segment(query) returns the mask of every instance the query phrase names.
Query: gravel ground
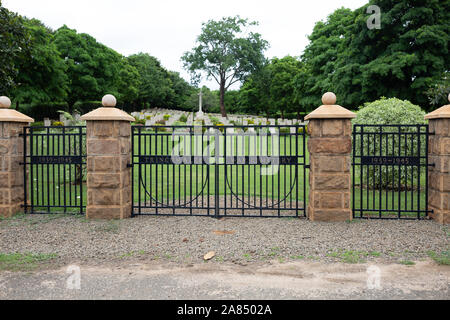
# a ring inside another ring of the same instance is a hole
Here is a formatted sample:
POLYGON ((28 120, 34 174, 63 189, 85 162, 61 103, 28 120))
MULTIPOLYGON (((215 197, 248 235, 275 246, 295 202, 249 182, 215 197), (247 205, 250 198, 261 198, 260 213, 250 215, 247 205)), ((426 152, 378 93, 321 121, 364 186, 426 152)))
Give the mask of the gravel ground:
POLYGON ((360 220, 338 223, 311 222, 303 218, 227 218, 219 220, 207 217, 188 217, 142 216, 119 221, 97 221, 87 220, 82 216, 52 215, 21 215, 12 218, 0 220, 0 253, 56 253, 58 257, 56 264, 77 263, 102 264, 106 262, 123 261, 154 261, 188 264, 202 262, 203 256, 210 251, 215 251, 215 256, 210 262, 214 263, 229 262, 243 265, 251 263, 264 263, 275 260, 282 262, 299 260, 308 261, 361 263, 367 261, 374 261, 391 263, 422 260, 428 257, 427 251, 439 252, 448 251, 450 230, 432 221, 360 220))

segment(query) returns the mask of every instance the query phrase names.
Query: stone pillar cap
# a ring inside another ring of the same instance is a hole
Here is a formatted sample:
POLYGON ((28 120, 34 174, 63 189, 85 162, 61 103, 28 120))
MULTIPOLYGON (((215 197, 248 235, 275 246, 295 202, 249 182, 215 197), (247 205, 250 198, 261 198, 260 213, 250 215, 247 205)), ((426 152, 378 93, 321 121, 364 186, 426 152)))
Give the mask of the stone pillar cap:
POLYGON ((107 94, 102 99, 102 103, 103 107, 98 108, 82 116, 80 120, 110 120, 135 121, 135 118, 123 111, 119 109, 115 108, 116 103, 116 99, 113 95, 107 94))
MULTIPOLYGON (((450 104, 447 104, 437 109, 432 112, 425 115, 424 118, 427 119, 449 118, 450 118, 450 104)), ((449 93, 448 97, 449 103, 450 101, 450 95, 449 93)))
POLYGON ((34 122, 34 119, 23 114, 13 109, 9 109, 11 105, 11 101, 8 97, 4 96, 0 96, 0 122, 15 122, 30 123, 34 122))
POLYGON ((313 111, 305 117, 305 120, 314 119, 345 119, 356 118, 356 113, 352 112, 341 106, 335 104, 336 102, 336 98, 335 94, 331 92, 326 92, 322 97, 322 101, 323 105, 322 105, 313 111))

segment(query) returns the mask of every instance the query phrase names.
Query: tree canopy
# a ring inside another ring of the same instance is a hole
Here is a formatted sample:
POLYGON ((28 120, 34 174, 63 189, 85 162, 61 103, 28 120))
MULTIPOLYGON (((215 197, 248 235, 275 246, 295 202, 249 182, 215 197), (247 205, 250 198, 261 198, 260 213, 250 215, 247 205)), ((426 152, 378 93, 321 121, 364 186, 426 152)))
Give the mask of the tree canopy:
POLYGON ((13 13, 3 7, 0 0, 0 37, 1 41, 0 50, 0 59, 1 63, 0 74, 0 92, 9 93, 16 83, 16 78, 19 71, 17 62, 26 59, 30 39, 28 31, 24 25, 22 17, 15 13, 13 13))

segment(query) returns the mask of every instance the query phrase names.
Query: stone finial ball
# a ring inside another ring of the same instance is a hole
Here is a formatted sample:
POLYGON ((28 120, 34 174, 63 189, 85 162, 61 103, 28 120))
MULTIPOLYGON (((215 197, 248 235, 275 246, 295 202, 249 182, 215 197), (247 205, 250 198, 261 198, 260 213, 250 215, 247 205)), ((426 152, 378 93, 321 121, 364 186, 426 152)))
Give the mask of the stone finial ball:
POLYGON ((117 102, 116 99, 113 95, 109 94, 106 94, 102 99, 102 105, 105 107, 115 107, 117 102))
POLYGON ((0 108, 9 108, 11 105, 11 100, 7 97, 5 96, 1 96, 0 99, 0 108))
POLYGON ((332 92, 326 92, 322 97, 322 103, 325 105, 334 105, 336 102, 336 95, 332 92))

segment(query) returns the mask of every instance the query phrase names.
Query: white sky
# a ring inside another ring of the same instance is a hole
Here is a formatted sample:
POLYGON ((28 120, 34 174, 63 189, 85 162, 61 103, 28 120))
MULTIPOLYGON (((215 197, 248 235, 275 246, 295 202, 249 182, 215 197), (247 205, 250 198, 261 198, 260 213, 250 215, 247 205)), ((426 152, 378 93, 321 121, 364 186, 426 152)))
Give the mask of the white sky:
MULTIPOLYGON (((263 38, 269 42, 270 48, 265 52, 268 58, 290 55, 297 56, 301 54, 308 42, 307 35, 311 33, 315 22, 324 19, 337 8, 344 7, 355 9, 365 4, 369 0, 311 0, 307 1, 297 0, 220 0, 162 0, 154 1, 132 0, 2 0, 3 6, 26 17, 38 19, 54 30, 65 24, 79 32, 90 34, 100 42, 127 56, 134 53, 146 52, 158 58, 166 69, 180 72, 183 77, 189 81, 189 75, 183 70, 180 58, 184 52, 194 48, 196 38, 201 31, 201 23, 211 19, 219 19, 225 16, 234 16, 238 14, 242 17, 258 21, 259 25, 254 30, 262 34, 263 38)), ((219 88, 214 80, 208 81, 201 82, 212 89, 219 88)))

